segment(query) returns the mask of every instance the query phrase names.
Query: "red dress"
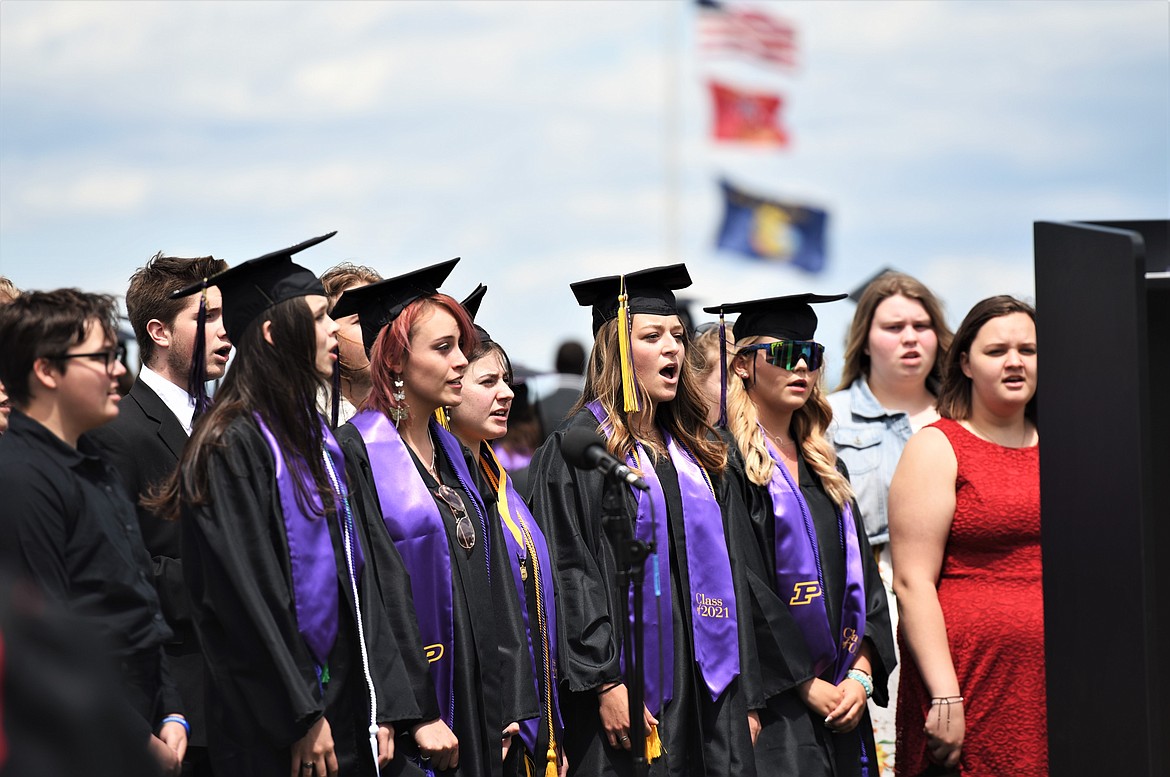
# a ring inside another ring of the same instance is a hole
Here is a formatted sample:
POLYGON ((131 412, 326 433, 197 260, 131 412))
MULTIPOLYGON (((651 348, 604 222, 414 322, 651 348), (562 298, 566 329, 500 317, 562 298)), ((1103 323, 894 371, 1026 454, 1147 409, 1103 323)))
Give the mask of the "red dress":
MULTIPOLYGON (((965 712, 966 730, 960 765, 961 774, 969 777, 1048 775, 1040 529, 1039 448, 1010 449, 983 440, 953 420, 943 418, 932 425, 945 433, 957 458, 956 508, 943 560, 937 590, 965 712)), ((902 665, 897 711, 896 775, 918 776, 930 767, 923 727, 931 699, 899 631, 902 665)))

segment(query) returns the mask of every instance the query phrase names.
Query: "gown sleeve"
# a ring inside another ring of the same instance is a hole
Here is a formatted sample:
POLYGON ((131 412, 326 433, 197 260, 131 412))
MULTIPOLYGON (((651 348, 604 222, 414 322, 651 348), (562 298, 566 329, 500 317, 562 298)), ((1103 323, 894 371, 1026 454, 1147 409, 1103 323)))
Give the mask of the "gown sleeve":
MULTIPOLYGON (((870 642, 872 650, 871 660, 874 689, 872 696, 875 703, 885 708, 889 700, 888 685, 889 675, 897 664, 888 600, 877 562, 872 551, 864 525, 864 517, 855 498, 851 504, 864 570, 864 579, 867 603, 865 639, 870 642)), ((837 468, 848 480, 849 472, 845 462, 838 457, 837 468)))
POLYGON ((599 473, 592 471, 577 471, 565 462, 560 451, 560 440, 567 429, 580 425, 596 428, 596 422, 589 411, 581 411, 561 430, 551 435, 536 453, 530 466, 531 511, 548 539, 556 575, 558 631, 558 668, 561 679, 571 692, 582 692, 621 678, 620 663, 621 635, 611 616, 612 595, 607 581, 614 581, 613 560, 601 538, 600 512, 603 483, 599 473))
POLYGON ((208 497, 205 504, 184 506, 184 571, 195 609, 195 619, 209 672, 234 720, 243 727, 241 738, 260 736, 274 747, 285 747, 301 738, 325 712, 313 659, 298 630, 289 579, 287 542, 282 526, 277 525, 272 489, 275 480, 272 455, 255 426, 239 424, 226 430, 224 444, 208 454, 208 497))

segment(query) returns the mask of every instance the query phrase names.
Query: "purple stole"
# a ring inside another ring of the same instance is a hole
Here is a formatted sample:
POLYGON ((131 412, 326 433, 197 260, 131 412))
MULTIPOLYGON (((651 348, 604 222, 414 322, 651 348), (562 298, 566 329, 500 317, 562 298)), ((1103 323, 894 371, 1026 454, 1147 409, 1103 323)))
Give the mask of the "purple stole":
POLYGON ((832 666, 835 685, 839 684, 852 666, 865 633, 866 603, 862 558, 851 507, 848 503, 838 514, 839 535, 845 554, 846 578, 839 639, 832 633, 824 600, 824 582, 816 533, 808 505, 773 445, 765 436, 766 447, 775 464, 773 475, 768 485, 775 521, 776 582, 778 591, 801 631, 814 663, 814 672, 818 676, 832 666))
MULTIPOLYGON (((393 423, 383 413, 365 409, 349 421, 359 432, 365 444, 385 526, 409 573, 416 613, 443 721, 453 729, 454 707, 454 674, 453 577, 448 534, 434 497, 418 473, 410 453, 393 423)), ((432 420, 431 430, 464 484, 472 482, 457 440, 432 420)), ((466 488, 472 503, 469 507, 483 514, 473 490, 466 488)), ((484 552, 490 569, 490 545, 485 535, 484 552)))
MULTIPOLYGON (((322 502, 307 468, 299 465, 293 473, 287 466, 276 438, 257 412, 254 417, 273 455, 278 493, 288 545, 295 611, 298 629, 317 663, 319 671, 327 666, 328 659, 337 637, 339 625, 339 581, 333 548, 322 502), (308 513, 297 498, 298 484, 303 484, 308 495, 308 513)), ((344 455, 328 427, 321 421, 325 448, 332 460, 344 491, 344 455)), ((364 559, 357 537, 353 536, 354 579, 360 579, 364 559)), ((335 494, 334 511, 343 534, 347 534, 348 528, 341 524, 344 512, 336 502, 339 497, 335 494)))
MULTIPOLYGON (((696 659, 712 699, 716 700, 740 671, 736 603, 730 563, 723 527, 722 513, 707 475, 688 450, 664 432, 669 455, 676 470, 683 506, 682 524, 689 575, 692 633, 696 659)), ((669 608, 663 613, 666 623, 659 623, 655 589, 660 588, 665 601, 670 602, 669 535, 664 493, 654 468, 639 442, 634 448, 639 460, 645 458, 648 466, 640 467, 634 457, 627 457, 627 464, 639 470, 650 489, 646 499, 633 491, 638 503, 634 533, 639 540, 655 543, 657 565, 643 582, 645 693, 646 705, 655 716, 672 697, 673 643, 672 621, 669 608), (659 688, 659 678, 665 668, 671 670, 664 687, 659 688), (652 521, 651 504, 657 521, 652 521)), ((587 404, 608 438, 612 428, 599 401, 594 400, 587 404)), ((629 594, 629 618, 633 623, 632 590, 629 594)))
MULTIPOLYGON (((517 494, 505 469, 491 447, 485 443, 485 447, 495 463, 500 483, 495 494, 498 512, 506 530, 503 534, 515 586, 518 594, 528 639, 531 662, 538 700, 540 699, 540 678, 537 669, 537 651, 548 651, 543 657, 548 676, 546 712, 551 710, 551 719, 557 733, 564 729, 560 713, 557 680, 552 673, 557 664, 557 637, 553 574, 553 569, 546 539, 522 498, 517 494), (529 557, 529 544, 535 553, 539 575, 539 585, 544 613, 543 619, 546 629, 534 628, 529 613, 522 562, 529 557)), ((539 758, 543 755, 536 752, 537 740, 541 718, 535 718, 520 722, 520 733, 530 752, 539 758)))

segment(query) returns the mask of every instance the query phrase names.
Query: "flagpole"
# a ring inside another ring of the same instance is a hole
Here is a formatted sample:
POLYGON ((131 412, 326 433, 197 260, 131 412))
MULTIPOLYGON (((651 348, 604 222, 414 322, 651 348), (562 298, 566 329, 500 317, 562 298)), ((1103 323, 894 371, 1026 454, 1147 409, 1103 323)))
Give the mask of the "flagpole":
POLYGON ((679 74, 678 53, 680 48, 678 38, 682 33, 683 27, 673 10, 680 7, 685 14, 689 6, 685 3, 663 2, 666 11, 665 52, 665 80, 664 133, 665 253, 664 264, 682 261, 679 230, 681 159, 681 110, 679 94, 679 74))

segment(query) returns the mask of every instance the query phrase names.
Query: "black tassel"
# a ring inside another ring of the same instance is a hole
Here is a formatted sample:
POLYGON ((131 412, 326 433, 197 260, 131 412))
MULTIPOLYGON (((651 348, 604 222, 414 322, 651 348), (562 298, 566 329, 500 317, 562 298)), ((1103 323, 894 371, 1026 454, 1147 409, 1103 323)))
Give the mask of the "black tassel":
POLYGON ((191 396, 194 409, 193 421, 198 418, 209 408, 211 403, 206 390, 206 304, 207 294, 205 285, 200 295, 196 330, 192 353, 191 365, 188 380, 188 392, 191 396))
POLYGON ((338 426, 340 413, 341 387, 340 352, 339 347, 335 347, 334 352, 339 357, 334 360, 331 384, 332 388, 331 399, 331 429, 335 430, 338 426))
POLYGON ((720 310, 719 327, 719 349, 721 385, 720 390, 720 412, 717 424, 719 428, 727 428, 728 421, 727 416, 727 346, 726 327, 723 312, 720 310))

